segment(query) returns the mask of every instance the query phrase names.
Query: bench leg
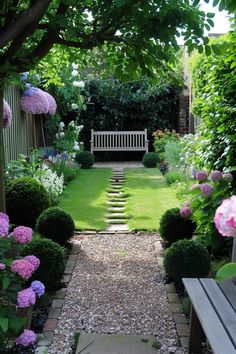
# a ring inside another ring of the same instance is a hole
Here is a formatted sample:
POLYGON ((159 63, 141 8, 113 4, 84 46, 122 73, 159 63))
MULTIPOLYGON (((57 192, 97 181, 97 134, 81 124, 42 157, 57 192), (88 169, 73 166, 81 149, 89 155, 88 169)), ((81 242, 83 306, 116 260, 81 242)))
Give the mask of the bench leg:
POLYGON ((191 307, 190 322, 190 326, 189 345, 189 353, 191 353, 198 354, 202 352, 201 348, 201 344, 204 336, 204 333, 202 329, 201 325, 194 309, 192 305, 191 307))

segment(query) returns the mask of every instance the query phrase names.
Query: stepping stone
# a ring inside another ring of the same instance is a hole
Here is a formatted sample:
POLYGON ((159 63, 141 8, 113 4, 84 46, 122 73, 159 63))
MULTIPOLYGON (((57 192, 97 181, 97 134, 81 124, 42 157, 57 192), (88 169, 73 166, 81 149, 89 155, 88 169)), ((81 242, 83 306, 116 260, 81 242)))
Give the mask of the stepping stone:
POLYGON ((103 334, 88 334, 82 333, 80 336, 79 341, 76 352, 76 354, 82 353, 99 354, 157 354, 157 349, 152 345, 156 343, 156 337, 149 335, 125 335, 103 334))
POLYGON ((129 231, 128 225, 124 224, 120 224, 116 223, 118 224, 111 224, 107 227, 106 231, 108 232, 119 231, 129 231))
POLYGON ((107 219, 116 219, 114 218, 121 219, 128 219, 128 218, 126 214, 122 212, 123 213, 112 212, 114 213, 109 213, 111 214, 107 215, 107 219))
POLYGON ((110 208, 107 210, 111 213, 117 213, 124 212, 124 206, 115 206, 110 208))
POLYGON ((106 223, 111 224, 125 224, 127 223, 127 219, 115 218, 117 219, 113 218, 115 219, 108 219, 107 218, 106 223))

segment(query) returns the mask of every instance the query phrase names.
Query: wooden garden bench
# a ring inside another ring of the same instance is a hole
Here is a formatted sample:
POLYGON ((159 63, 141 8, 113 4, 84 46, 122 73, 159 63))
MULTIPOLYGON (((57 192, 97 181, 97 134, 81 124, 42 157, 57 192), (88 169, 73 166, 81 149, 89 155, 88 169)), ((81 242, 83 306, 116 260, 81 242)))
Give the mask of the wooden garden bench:
POLYGON ((143 131, 96 131, 92 129, 91 132, 91 152, 98 151, 144 151, 148 152, 147 128, 143 131))
POLYGON ((189 347, 189 353, 201 353, 201 343, 204 335, 204 333, 214 354, 236 354, 236 288, 235 279, 230 280, 226 280, 218 284, 213 279, 205 278, 198 279, 196 278, 184 278, 183 282, 192 304, 191 309, 189 347))

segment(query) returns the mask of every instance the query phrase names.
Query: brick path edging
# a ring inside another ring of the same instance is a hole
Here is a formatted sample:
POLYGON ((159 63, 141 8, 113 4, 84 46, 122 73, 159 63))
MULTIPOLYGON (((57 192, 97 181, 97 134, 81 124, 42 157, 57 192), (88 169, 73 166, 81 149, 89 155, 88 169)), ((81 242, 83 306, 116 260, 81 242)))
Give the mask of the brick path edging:
MULTIPOLYGON (((35 354, 47 354, 49 346, 51 345, 53 338, 55 327, 56 329, 58 319, 60 315, 63 304, 66 294, 67 288, 63 288, 57 291, 56 291, 54 299, 52 303, 50 312, 49 313, 48 318, 44 326, 43 331, 37 344, 37 348, 36 349, 35 354)), ((67 262, 62 280, 66 285, 68 285, 77 260, 78 255, 81 248, 81 241, 76 241, 76 239, 73 243, 71 251, 67 262)))

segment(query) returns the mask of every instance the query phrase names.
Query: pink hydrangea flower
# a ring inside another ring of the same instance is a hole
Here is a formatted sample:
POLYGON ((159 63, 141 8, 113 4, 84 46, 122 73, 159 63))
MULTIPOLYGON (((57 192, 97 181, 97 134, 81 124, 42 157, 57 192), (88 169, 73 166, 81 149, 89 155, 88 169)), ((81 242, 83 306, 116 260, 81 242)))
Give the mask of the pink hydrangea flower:
POLYGON ((3 103, 3 127, 6 128, 10 127, 12 122, 12 112, 10 107, 8 103, 4 100, 3 103))
POLYGON ((230 173, 224 173, 226 174, 222 174, 222 178, 230 182, 233 181, 233 175, 230 173))
POLYGON ((18 307, 22 308, 26 308, 30 306, 35 304, 36 300, 36 296, 34 290, 30 287, 28 288, 18 292, 17 301, 17 303, 18 307))
POLYGON ((8 235, 9 229, 9 217, 4 213, 0 212, 0 236, 5 237, 8 235))
POLYGON ((34 271, 36 271, 38 268, 40 264, 40 260, 35 256, 31 255, 27 256, 25 256, 24 259, 30 262, 34 267, 34 271))
POLYGON ((57 109, 57 105, 55 100, 53 96, 48 93, 44 91, 44 93, 48 101, 49 106, 48 113, 48 114, 53 115, 55 115, 57 109))
POLYGON ((210 184, 204 183, 206 184, 203 184, 200 186, 202 194, 205 196, 210 196, 213 190, 213 188, 210 184))
POLYGON ((16 338, 16 344, 19 345, 26 346, 24 347, 31 345, 35 343, 37 338, 35 332, 34 332, 31 330, 24 329, 24 331, 20 336, 16 338))
POLYGON ((196 179, 199 181, 203 181, 207 180, 208 175, 206 171, 202 170, 201 170, 197 172, 196 175, 196 179))
POLYGON ((190 189, 190 191, 192 191, 201 187, 200 186, 199 184, 193 184, 190 189))
POLYGON ((20 260, 15 260, 12 262, 11 269, 12 272, 16 273, 26 280, 31 277, 35 269, 33 264, 27 260, 25 259, 18 259, 20 260))
POLYGON ((216 182, 222 179, 222 173, 220 171, 216 170, 212 172, 210 177, 213 182, 216 182))
POLYGON ((42 90, 37 88, 37 89, 34 88, 30 95, 26 94, 23 94, 23 95, 20 102, 22 111, 33 114, 47 114, 49 110, 49 105, 48 100, 46 96, 42 90))
POLYGON ((189 207, 185 206, 180 209, 180 213, 182 217, 187 218, 191 215, 191 209, 189 207))
POLYGON ((4 270, 6 267, 7 266, 3 263, 0 263, 0 270, 4 270))
POLYGON ((32 234, 33 232, 31 228, 23 226, 18 226, 13 230, 12 235, 18 243, 23 244, 25 244, 31 242, 32 238, 32 234))
POLYGON ((222 236, 232 237, 236 236, 236 196, 231 196, 233 197, 224 200, 221 205, 217 208, 214 219, 215 225, 217 229, 222 236))

